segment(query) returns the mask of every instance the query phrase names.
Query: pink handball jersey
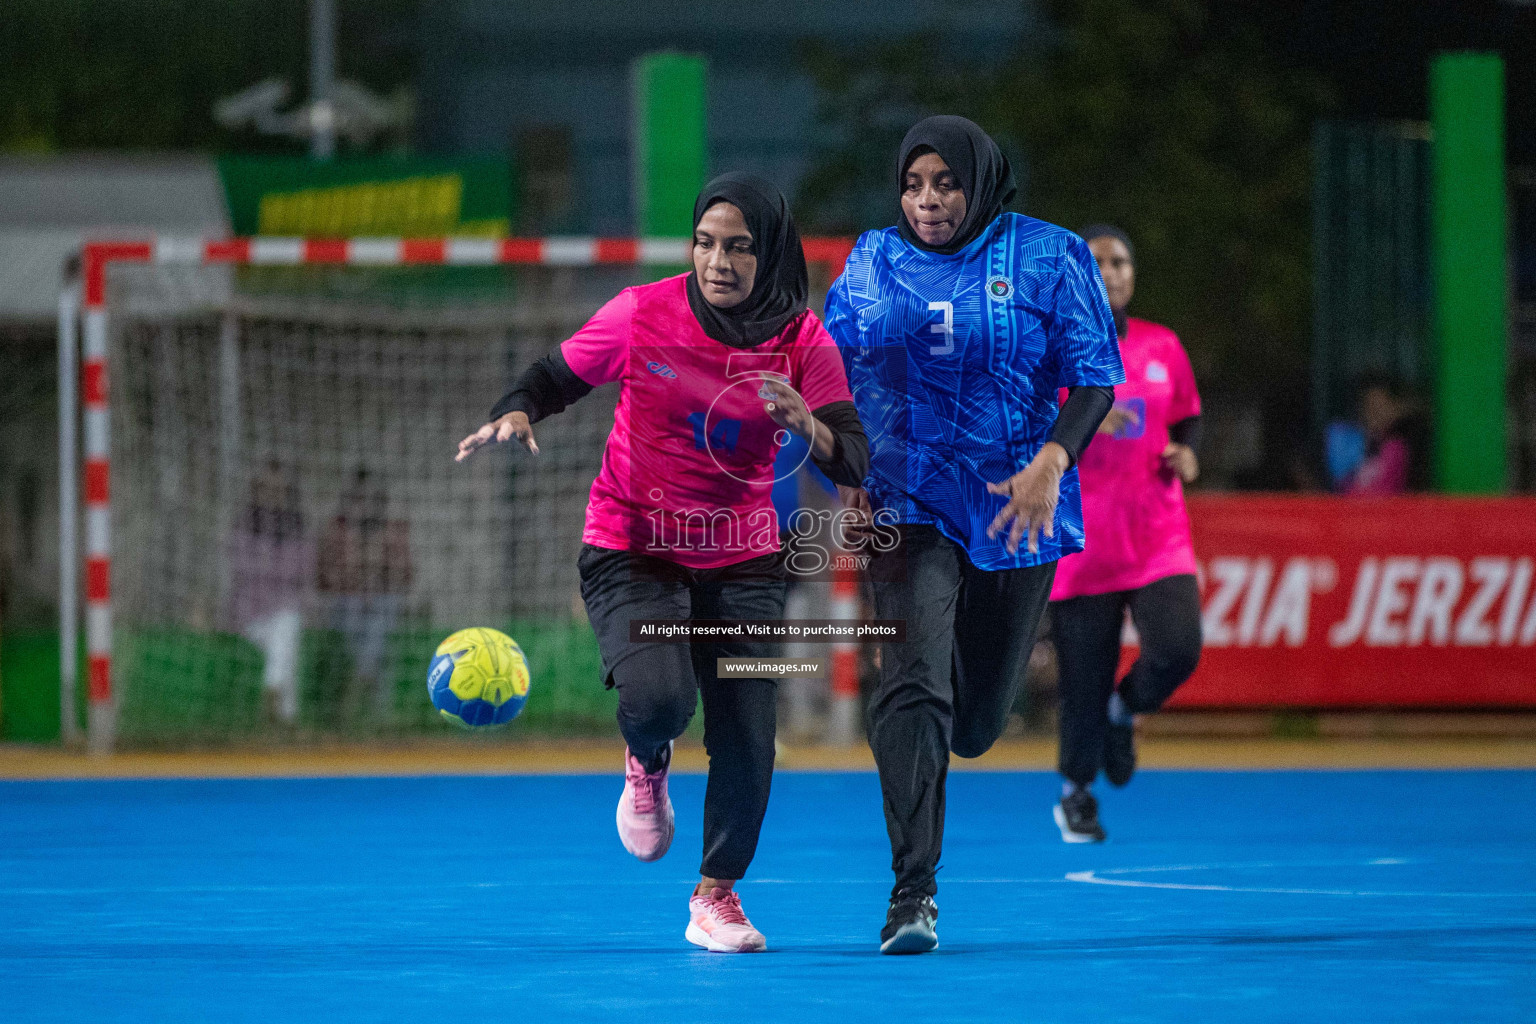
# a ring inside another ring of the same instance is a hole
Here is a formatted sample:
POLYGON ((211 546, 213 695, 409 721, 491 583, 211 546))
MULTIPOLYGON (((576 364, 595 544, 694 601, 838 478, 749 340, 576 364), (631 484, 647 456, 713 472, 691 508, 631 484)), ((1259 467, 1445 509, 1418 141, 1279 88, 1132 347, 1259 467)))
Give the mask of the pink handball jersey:
POLYGON ((1196 572, 1182 482, 1162 464, 1161 454, 1169 442, 1169 425, 1200 413, 1200 402, 1188 356, 1176 335, 1164 326, 1129 317, 1126 337, 1119 344, 1127 382, 1115 386, 1115 407, 1133 410, 1140 420, 1114 435, 1096 434, 1079 460, 1086 547, 1059 560, 1051 600, 1137 589, 1164 577, 1196 572))
POLYGON ((750 349, 736 349, 706 336, 689 308, 683 275, 622 291, 560 347, 569 368, 594 387, 618 380, 622 388, 600 471, 591 489, 583 540, 596 547, 652 554, 691 568, 717 568, 779 550, 779 526, 771 499, 775 454, 788 436, 768 415, 759 390, 770 377, 789 383, 812 411, 831 402, 852 401, 839 353, 819 319, 810 310, 790 322, 778 335, 750 349))

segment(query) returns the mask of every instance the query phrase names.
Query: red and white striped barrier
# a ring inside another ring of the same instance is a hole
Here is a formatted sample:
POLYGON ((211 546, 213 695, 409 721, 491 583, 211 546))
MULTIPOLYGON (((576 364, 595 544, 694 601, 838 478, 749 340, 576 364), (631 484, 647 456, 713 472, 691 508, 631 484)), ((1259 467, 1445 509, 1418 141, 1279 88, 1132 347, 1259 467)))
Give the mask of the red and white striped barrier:
MULTIPOLYGON (((177 265, 314 265, 391 266, 424 265, 461 266, 534 265, 557 267, 687 264, 689 257, 688 238, 345 238, 334 239, 257 237, 224 239, 164 238, 140 241, 90 243, 83 248, 81 265, 84 307, 81 394, 84 412, 85 614, 89 704, 88 739, 92 750, 109 751, 113 737, 110 455, 109 340, 106 289, 108 267, 115 263, 153 263, 177 265)), ((830 281, 840 275, 853 243, 843 238, 805 238, 803 244, 807 261, 827 265, 830 281)), ((70 545, 61 542, 64 573, 75 573, 70 545)))
MULTIPOLYGON (((591 266, 687 264, 690 255, 688 238, 606 238, 573 236, 542 238, 409 238, 387 237, 322 239, 290 237, 264 237, 227 239, 165 238, 142 242, 93 244, 86 247, 83 258, 89 294, 94 273, 96 299, 100 302, 104 268, 112 262, 144 262, 187 265, 222 264, 276 265, 325 264, 371 266, 414 265, 486 266, 497 265, 591 266)), ((840 274, 852 243, 842 238, 805 238, 802 245, 808 262, 828 265, 835 275, 840 274)))

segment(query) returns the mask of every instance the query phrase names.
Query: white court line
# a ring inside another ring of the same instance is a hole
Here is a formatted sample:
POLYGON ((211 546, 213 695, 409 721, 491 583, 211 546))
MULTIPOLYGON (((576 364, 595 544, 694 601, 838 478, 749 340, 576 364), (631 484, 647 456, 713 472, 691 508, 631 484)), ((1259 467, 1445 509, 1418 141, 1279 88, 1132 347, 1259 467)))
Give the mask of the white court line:
POLYGON ((1102 885, 1147 889, 1257 893, 1280 894, 1362 896, 1368 895, 1385 896, 1441 895, 1437 894, 1377 892, 1366 892, 1347 890, 1241 887, 1219 885, 1184 883, 1153 882, 1131 879, 1103 878, 1090 871, 1068 872, 1065 877, 1069 881, 1102 885))
MULTIPOLYGON (((758 884, 762 886, 890 886, 890 878, 748 878, 744 884, 758 884)), ((940 884, 947 886, 1052 886, 1061 882, 1060 878, 940 878, 940 884)))
MULTIPOLYGON (((1454 896, 1506 898, 1536 896, 1534 892, 1424 892, 1232 886, 1211 884, 1164 882, 1106 876, 1117 875, 1218 870, 1355 866, 1388 866, 1409 863, 1403 858, 1378 858, 1366 861, 1254 862, 1145 866, 1069 872, 1063 877, 1010 878, 1002 877, 942 879, 943 885, 1046 885, 1067 882, 1129 888, 1269 894, 1392 897, 1431 897, 1454 896)), ((355 892, 446 891, 458 889, 523 889, 568 884, 562 880, 526 879, 503 882, 386 882, 328 883, 296 882, 291 884, 43 887, 0 887, 0 896, 97 896, 131 894, 211 895, 239 893, 336 893, 355 892)), ((769 878, 748 879, 747 885, 812 885, 821 886, 886 885, 889 878, 769 878)), ((692 883, 687 879, 625 879, 624 887, 674 887, 692 883)))
MULTIPOLYGON (((513 882, 463 882, 385 883, 381 882, 220 885, 49 887, 0 887, 0 896, 97 896, 119 894, 216 894, 278 892, 350 892, 445 891, 459 889, 518 889, 570 885, 567 881, 552 879, 523 879, 513 882)), ((890 879, 758 878, 747 880, 746 885, 883 886, 890 884, 890 879)), ((945 879, 945 885, 982 884, 1058 884, 1063 880, 1055 877, 1036 878, 1001 878, 945 879)), ((619 884, 625 887, 664 886, 673 887, 693 884, 693 879, 678 880, 658 879, 626 880, 619 884)))
MULTIPOLYGON (((1104 869, 1101 873, 1093 870, 1068 872, 1064 880, 1080 883, 1143 889, 1297 895, 1357 896, 1372 897, 1439 897, 1456 896, 1505 898, 1536 895, 1524 892, 1494 892, 1486 893, 1450 891, 1432 892, 1358 890, 1235 886, 1208 884, 1147 881, 1136 879, 1102 877, 1113 874, 1214 870, 1222 868, 1290 868, 1316 866, 1356 865, 1362 862, 1349 861, 1317 864, 1254 863, 1214 865, 1174 865, 1104 869)), ((1400 865, 1408 862, 1399 858, 1377 858, 1363 863, 1368 866, 1400 865)))
POLYGON ((1229 870, 1323 868, 1358 866, 1362 864, 1373 865, 1398 865, 1410 863, 1406 859, 1384 858, 1370 861, 1332 859, 1328 860, 1275 862, 1224 862, 1107 868, 1096 870, 1097 875, 1143 874, 1149 873, 1229 870))

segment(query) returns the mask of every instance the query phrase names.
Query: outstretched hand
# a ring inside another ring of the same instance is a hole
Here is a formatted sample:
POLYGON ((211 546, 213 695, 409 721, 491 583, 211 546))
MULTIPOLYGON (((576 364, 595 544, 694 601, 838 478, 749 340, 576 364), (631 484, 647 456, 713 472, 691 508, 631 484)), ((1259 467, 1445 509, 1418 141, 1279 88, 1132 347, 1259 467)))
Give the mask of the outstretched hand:
POLYGON ((514 410, 483 426, 460 442, 455 461, 462 462, 480 448, 488 444, 505 442, 515 437, 534 455, 540 454, 527 413, 514 410))
POLYGON ((1016 554, 1021 540, 1027 538, 1027 549, 1031 555, 1038 552, 1038 535, 1054 538, 1054 512, 1059 499, 1060 481, 1070 462, 1067 451, 1057 442, 1047 442, 1033 460, 1022 471, 1001 482, 986 484, 989 492, 1010 498, 1008 502, 988 527, 987 536, 994 539, 1005 530, 1009 533, 1004 545, 1010 554, 1016 554))

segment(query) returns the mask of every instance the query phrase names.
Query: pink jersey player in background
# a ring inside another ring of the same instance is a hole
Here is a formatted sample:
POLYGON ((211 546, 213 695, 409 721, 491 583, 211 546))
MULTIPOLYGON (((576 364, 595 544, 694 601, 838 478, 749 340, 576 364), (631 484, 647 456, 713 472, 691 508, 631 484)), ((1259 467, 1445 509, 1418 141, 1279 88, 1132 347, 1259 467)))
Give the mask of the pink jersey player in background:
POLYGON ((1079 461, 1086 549, 1060 560, 1051 596, 1052 628, 1058 654, 1060 702, 1059 770, 1064 778, 1062 797, 1053 812, 1065 842, 1096 842, 1105 837, 1091 787, 1101 768, 1113 785, 1124 786, 1135 772, 1134 715, 1156 711, 1195 670, 1201 650, 1200 602, 1183 488, 1199 475, 1196 454, 1201 407, 1189 359, 1177 336, 1165 326, 1125 316, 1135 286, 1134 248, 1122 231, 1100 224, 1082 232, 1099 265, 1117 328, 1127 383, 1115 386, 1115 404, 1079 461), (1140 656, 1117 686, 1115 682, 1127 609, 1140 636, 1140 656))
POLYGON ((683 733, 702 695, 709 774, 704 803, 704 849, 699 881, 689 901, 688 941, 716 952, 761 952, 767 942, 746 917, 734 888, 753 858, 767 806, 775 756, 776 681, 770 677, 719 677, 717 657, 764 658, 778 655, 778 644, 757 639, 684 643, 638 639, 630 631, 636 620, 780 620, 784 613, 787 569, 771 497, 776 453, 792 433, 803 437, 818 468, 836 483, 857 487, 867 470, 868 449, 835 344, 807 304, 808 278, 800 238, 780 190, 756 177, 729 173, 711 181, 695 202, 691 273, 623 290, 572 337, 532 366, 491 412, 491 421, 460 443, 460 461, 485 444, 516 438, 536 456, 532 425, 611 381, 621 385, 614 426, 590 494, 579 566, 583 599, 599 645, 606 685, 617 688, 626 780, 615 817, 624 848, 643 861, 656 861, 670 848, 675 826, 667 785, 673 740, 683 733))

